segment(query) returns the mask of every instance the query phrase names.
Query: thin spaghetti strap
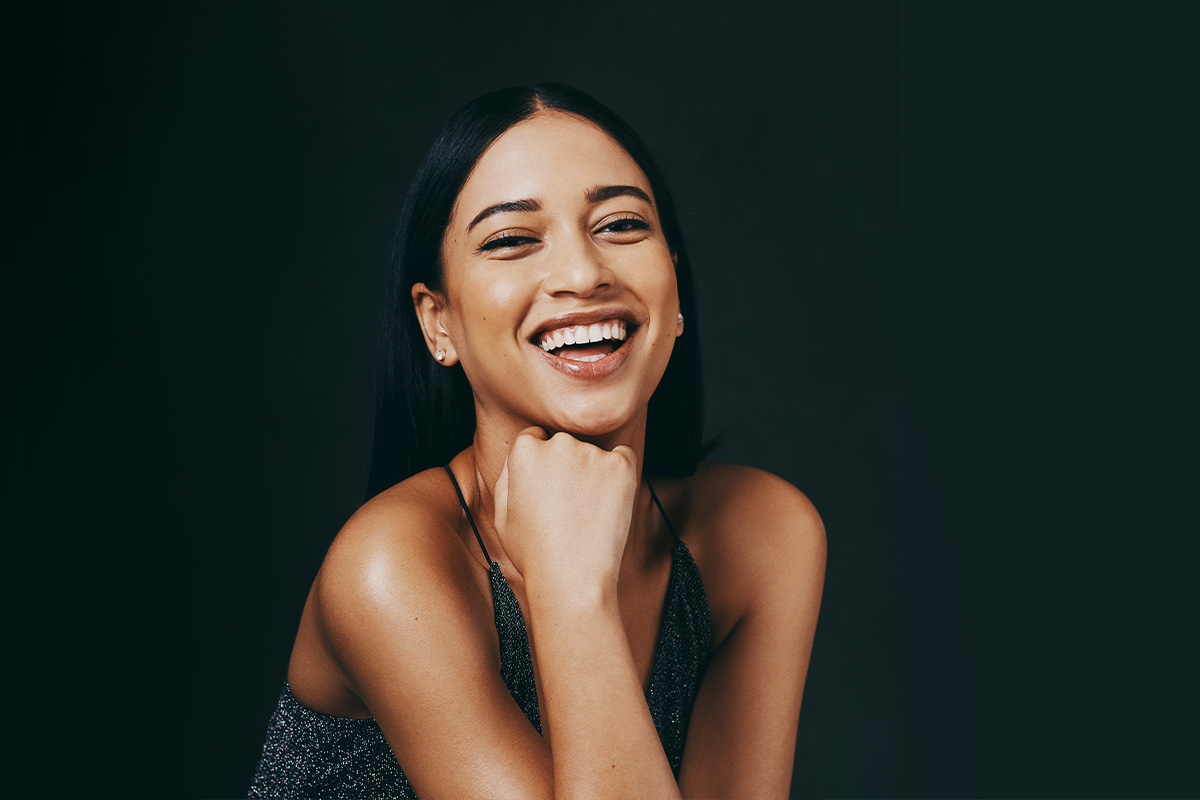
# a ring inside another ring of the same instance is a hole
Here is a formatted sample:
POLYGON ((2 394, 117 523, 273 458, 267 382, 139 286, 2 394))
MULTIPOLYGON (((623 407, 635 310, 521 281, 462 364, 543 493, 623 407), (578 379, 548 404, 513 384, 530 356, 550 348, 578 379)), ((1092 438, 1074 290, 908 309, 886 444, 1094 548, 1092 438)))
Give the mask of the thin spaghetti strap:
POLYGON ((646 480, 652 498, 659 510, 669 530, 676 542, 680 541, 678 536, 674 530, 672 525, 648 478, 646 480))
POLYGON ((460 488, 458 483, 449 465, 443 465, 443 468, 449 476, 468 521, 487 562, 490 564, 494 563, 490 558, 460 488))

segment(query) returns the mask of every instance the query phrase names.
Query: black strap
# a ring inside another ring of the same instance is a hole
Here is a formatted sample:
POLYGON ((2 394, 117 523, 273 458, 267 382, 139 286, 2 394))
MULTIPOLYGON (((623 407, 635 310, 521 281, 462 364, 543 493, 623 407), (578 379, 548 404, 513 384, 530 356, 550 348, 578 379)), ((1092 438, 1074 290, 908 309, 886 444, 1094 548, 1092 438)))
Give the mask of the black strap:
POLYGON ((488 554, 478 530, 454 474, 448 465, 443 465, 444 469, 449 476, 468 521, 473 531, 487 562, 490 564, 494 563, 488 554))
POLYGON ((648 478, 646 478, 646 482, 653 500, 659 510, 668 529, 676 542, 680 541, 678 536, 674 530, 665 511, 654 490, 648 478))

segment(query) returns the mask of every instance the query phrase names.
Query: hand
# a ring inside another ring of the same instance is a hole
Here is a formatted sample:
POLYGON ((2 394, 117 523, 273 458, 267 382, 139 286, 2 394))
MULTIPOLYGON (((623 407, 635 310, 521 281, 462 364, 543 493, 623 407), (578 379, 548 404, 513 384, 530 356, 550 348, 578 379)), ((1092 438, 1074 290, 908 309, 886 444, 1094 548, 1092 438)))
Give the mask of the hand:
POLYGON ((601 585, 608 580, 614 588, 629 531, 638 484, 636 457, 632 449, 622 444, 610 452, 561 432, 549 438, 544 430, 534 427, 523 430, 513 442, 494 492, 496 529, 503 545, 517 570, 528 580, 532 574, 537 581, 552 581, 564 588, 601 585))

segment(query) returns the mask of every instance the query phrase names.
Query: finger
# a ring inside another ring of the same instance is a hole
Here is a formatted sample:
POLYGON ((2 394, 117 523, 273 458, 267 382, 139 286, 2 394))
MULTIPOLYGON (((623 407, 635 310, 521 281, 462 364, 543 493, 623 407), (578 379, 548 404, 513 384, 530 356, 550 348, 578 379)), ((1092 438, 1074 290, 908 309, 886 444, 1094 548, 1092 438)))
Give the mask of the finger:
POLYGON ((529 436, 546 442, 550 437, 546 430, 538 426, 531 426, 519 432, 517 438, 524 436, 529 436))
POLYGON ((636 455, 632 448, 628 445, 621 444, 615 447, 611 452, 615 454, 618 454, 625 458, 630 465, 636 467, 637 460, 636 455))

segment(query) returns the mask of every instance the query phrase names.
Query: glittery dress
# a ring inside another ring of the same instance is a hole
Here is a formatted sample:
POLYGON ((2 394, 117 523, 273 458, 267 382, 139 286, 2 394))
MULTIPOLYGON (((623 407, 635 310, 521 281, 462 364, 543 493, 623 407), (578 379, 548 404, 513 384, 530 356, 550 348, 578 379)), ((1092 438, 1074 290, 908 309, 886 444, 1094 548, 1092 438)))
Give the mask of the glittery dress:
MULTIPOLYGON (((337 717, 316 712, 300 704, 285 683, 278 704, 270 719, 262 755, 248 795, 253 798, 417 798, 375 720, 337 717)), ((692 706, 706 666, 711 639, 709 608, 700 575, 685 543, 676 537, 662 620, 646 698, 659 738, 673 771, 678 776, 692 706)), ((527 634, 519 605, 498 564, 490 560, 489 576, 500 649, 500 672, 505 684, 531 724, 541 733, 539 709, 527 634)), ((462 505, 473 528, 474 523, 464 501, 462 505)))

